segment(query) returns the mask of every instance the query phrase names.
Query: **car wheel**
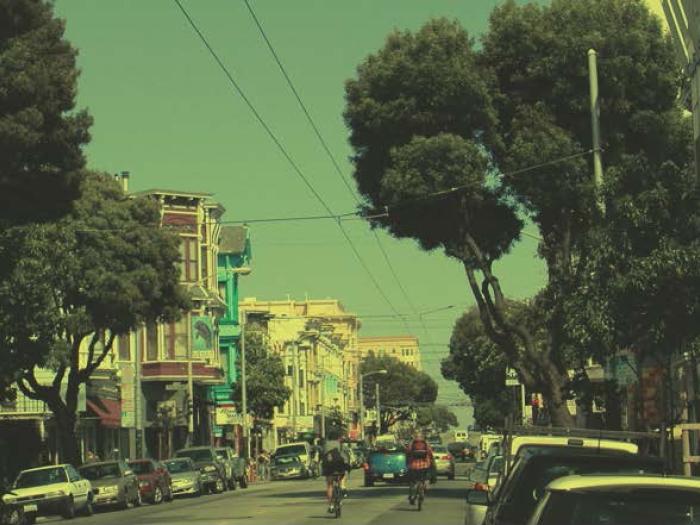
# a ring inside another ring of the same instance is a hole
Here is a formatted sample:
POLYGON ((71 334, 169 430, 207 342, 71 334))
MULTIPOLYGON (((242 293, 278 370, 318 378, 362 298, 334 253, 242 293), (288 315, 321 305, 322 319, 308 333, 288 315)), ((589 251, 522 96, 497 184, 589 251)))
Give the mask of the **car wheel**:
MULTIPOLYGON (((2 523, 7 523, 7 525, 22 525, 23 522, 21 509, 17 508, 12 509, 7 511, 7 513, 4 517, 6 520, 2 523)), ((0 516, 1 519, 3 516, 0 516)))
POLYGON ((228 489, 232 491, 235 491, 236 489, 236 481, 235 477, 232 477, 228 482, 228 489))
POLYGON ((165 497, 165 501, 169 502, 173 502, 174 500, 174 496, 172 490, 173 489, 169 486, 168 485, 167 493, 165 497))
POLYGON ((374 485, 374 480, 370 479, 372 478, 365 477, 364 486, 367 487, 373 487, 374 485))
POLYGON ((222 478, 218 478, 215 484, 214 492, 217 494, 223 493, 225 490, 225 484, 222 478))
POLYGON ((62 514, 61 514, 64 519, 72 519, 76 516, 76 511, 74 501, 71 496, 66 502, 62 514))
POLYGON ((143 502, 140 490, 137 488, 135 492, 135 496, 133 502, 133 504, 134 508, 139 507, 141 506, 143 502))
POLYGON ((151 499, 151 503, 154 504, 160 504, 163 500, 163 494, 162 489, 158 486, 154 489, 154 493, 151 499))
POLYGON ((197 488, 193 495, 195 497, 201 497, 203 493, 203 489, 201 484, 200 482, 197 486, 197 488))
POLYGON ((245 475, 239 479, 239 484, 240 488, 245 489, 248 487, 248 483, 247 478, 245 475))
POLYGON ((29 514, 25 514, 24 519, 24 524, 27 525, 34 525, 36 521, 36 515, 35 513, 31 513, 29 514))

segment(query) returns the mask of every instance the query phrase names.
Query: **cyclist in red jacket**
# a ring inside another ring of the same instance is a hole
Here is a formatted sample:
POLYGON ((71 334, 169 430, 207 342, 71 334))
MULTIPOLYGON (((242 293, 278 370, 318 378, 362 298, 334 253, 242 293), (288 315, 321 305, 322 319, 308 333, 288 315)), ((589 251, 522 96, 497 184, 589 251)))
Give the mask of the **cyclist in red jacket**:
POLYGON ((427 479, 433 464, 433 453, 431 448, 421 432, 417 432, 413 440, 406 449, 406 453, 409 473, 409 502, 412 506, 415 501, 414 491, 416 482, 422 479, 423 480, 427 479))

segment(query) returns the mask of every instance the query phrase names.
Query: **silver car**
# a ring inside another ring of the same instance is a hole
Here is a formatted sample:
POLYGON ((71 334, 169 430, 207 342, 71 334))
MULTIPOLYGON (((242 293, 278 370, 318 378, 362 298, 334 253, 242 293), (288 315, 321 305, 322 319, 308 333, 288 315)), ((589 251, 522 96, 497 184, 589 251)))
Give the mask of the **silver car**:
POLYGON ((477 465, 469 474, 469 480, 474 484, 467 494, 467 502, 465 516, 465 525, 483 525, 488 507, 481 500, 481 496, 492 491, 498 483, 503 472, 504 466, 504 460, 503 456, 497 455, 491 455, 483 462, 477 465))
POLYGON ((170 474, 172 482, 172 492, 174 496, 185 495, 191 495, 197 497, 202 496, 202 474, 191 458, 173 458, 162 462, 170 474))
POLYGON ((432 447, 436 473, 438 475, 445 475, 449 480, 453 480, 455 477, 455 461, 453 456, 448 450, 446 446, 440 445, 436 445, 432 447))

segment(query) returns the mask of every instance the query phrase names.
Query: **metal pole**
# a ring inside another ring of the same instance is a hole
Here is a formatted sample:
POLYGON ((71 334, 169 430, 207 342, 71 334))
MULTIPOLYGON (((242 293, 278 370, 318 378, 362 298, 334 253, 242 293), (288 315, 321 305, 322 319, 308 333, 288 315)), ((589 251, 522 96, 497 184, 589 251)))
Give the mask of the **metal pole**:
POLYGON ((525 385, 521 383, 521 417, 522 425, 526 425, 527 424, 527 420, 525 410, 526 403, 525 396, 525 385))
POLYGON ((359 415, 360 431, 361 440, 365 440, 364 415, 364 399, 363 380, 363 376, 364 375, 360 374, 359 383, 359 407, 360 411, 359 415))
POLYGON ((380 400, 380 387, 378 382, 375 383, 376 403, 377 430, 379 436, 381 433, 381 423, 380 400))
POLYGON ((292 441, 296 440, 297 424, 297 417, 299 405, 298 406, 299 398, 299 380, 298 357, 298 348, 295 341, 292 348, 292 365, 293 369, 292 378, 293 383, 292 396, 292 437, 292 441))
POLYGON ((137 330, 136 333, 135 357, 134 404, 135 430, 135 455, 134 459, 147 456, 143 447, 144 440, 143 431, 142 393, 141 379, 142 375, 141 363, 142 359, 142 349, 144 333, 137 330))
POLYGON ((193 385, 192 358, 193 358, 192 345, 188 345, 189 354, 187 362, 187 381, 188 403, 187 409, 188 411, 188 431, 187 442, 190 446, 194 444, 194 408, 193 385))
POLYGON ((600 104, 598 83, 597 62, 597 52, 593 49, 589 49, 588 54, 589 79, 592 138, 594 178, 594 183, 597 194, 597 200, 599 209, 604 213, 606 208, 600 193, 603 181, 602 152, 600 142, 600 104))
POLYGON ((247 387, 246 364, 245 341, 245 329, 247 318, 247 313, 244 309, 241 313, 242 318, 240 339, 241 343, 241 393, 243 421, 243 426, 242 424, 246 458, 250 458, 251 451, 250 448, 250 435, 248 423, 247 387))

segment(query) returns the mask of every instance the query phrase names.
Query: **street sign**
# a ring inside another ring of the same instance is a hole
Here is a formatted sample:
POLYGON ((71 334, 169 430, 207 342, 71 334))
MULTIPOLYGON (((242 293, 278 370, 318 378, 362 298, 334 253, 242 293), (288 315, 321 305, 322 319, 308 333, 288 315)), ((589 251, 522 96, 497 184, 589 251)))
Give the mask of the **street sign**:
POLYGON ((215 417, 215 421, 217 425, 242 425, 244 420, 242 414, 239 414, 235 406, 220 406, 216 408, 215 417))
POLYGON ((519 378, 516 370, 511 368, 506 368, 505 381, 505 386, 519 386, 520 384, 519 378))

